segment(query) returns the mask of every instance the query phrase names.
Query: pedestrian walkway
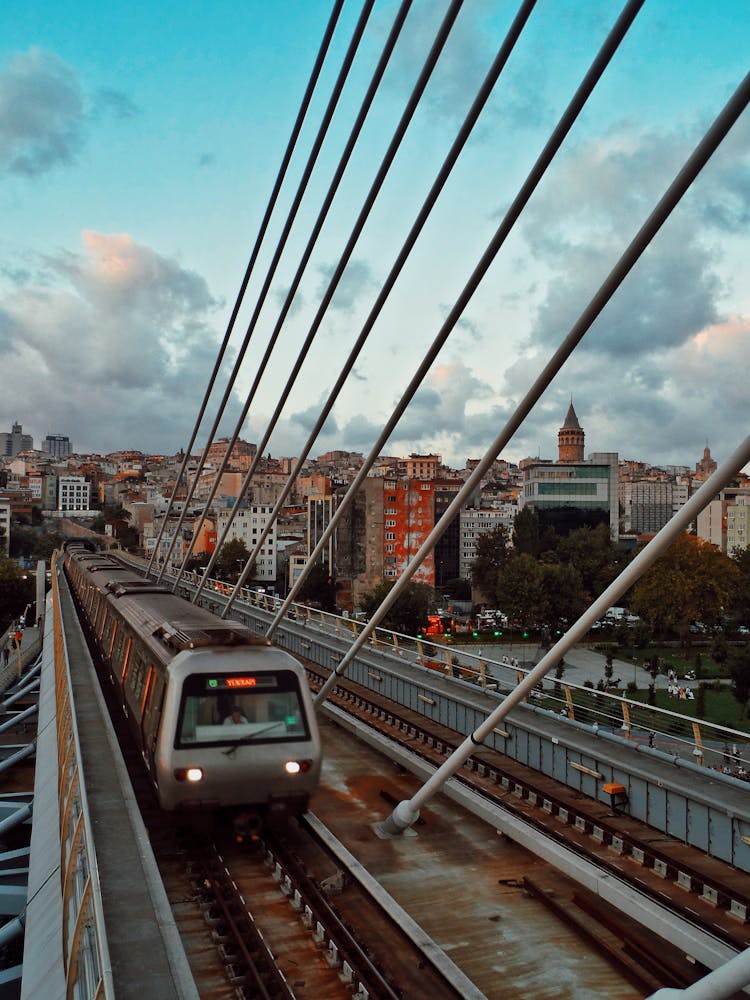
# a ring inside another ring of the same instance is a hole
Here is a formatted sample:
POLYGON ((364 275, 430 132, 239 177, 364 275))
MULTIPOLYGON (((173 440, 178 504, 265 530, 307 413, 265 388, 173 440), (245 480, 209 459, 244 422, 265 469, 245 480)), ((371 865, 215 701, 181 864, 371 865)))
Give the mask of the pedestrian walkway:
POLYGON ((8 629, 0 639, 0 651, 8 650, 7 661, 4 652, 0 652, 0 693, 4 692, 10 686, 19 678, 23 668, 36 657, 41 649, 41 630, 35 626, 31 626, 22 630, 21 637, 20 649, 12 648, 15 629, 8 629))

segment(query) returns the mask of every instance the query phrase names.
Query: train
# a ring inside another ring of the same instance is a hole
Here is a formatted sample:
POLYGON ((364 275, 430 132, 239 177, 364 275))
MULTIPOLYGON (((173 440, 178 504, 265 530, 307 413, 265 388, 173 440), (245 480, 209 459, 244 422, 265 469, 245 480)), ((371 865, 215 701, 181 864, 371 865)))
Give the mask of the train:
POLYGON ((109 679, 162 810, 230 820, 238 840, 255 836, 263 823, 278 823, 305 812, 319 783, 322 758, 321 742, 308 683, 301 662, 239 622, 222 619, 145 577, 116 555, 99 550, 88 540, 66 540, 62 554, 64 571, 84 626, 96 649, 101 672, 109 679))

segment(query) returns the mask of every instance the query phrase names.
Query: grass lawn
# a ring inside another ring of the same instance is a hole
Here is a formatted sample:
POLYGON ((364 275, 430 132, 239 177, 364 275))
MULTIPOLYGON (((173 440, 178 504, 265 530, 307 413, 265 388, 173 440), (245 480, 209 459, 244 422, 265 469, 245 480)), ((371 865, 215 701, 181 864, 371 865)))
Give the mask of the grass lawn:
MULTIPOLYGON (((705 711, 703 717, 707 721, 741 731, 750 733, 750 719, 740 717, 740 706, 729 689, 724 689, 719 691, 707 690, 705 697, 705 711)), ((655 694, 657 707, 675 712, 693 718, 697 718, 697 700, 683 700, 672 697, 664 690, 657 690, 655 694)), ((633 698, 645 703, 647 699, 647 692, 639 690, 633 698)))

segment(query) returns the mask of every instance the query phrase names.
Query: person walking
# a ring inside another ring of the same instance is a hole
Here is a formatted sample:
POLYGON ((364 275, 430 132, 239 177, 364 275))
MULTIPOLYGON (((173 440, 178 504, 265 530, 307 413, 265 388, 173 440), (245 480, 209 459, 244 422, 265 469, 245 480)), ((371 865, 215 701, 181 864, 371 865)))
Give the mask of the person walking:
POLYGON ((10 648, 7 643, 2 650, 3 661, 3 665, 6 666, 8 665, 10 653, 10 648))

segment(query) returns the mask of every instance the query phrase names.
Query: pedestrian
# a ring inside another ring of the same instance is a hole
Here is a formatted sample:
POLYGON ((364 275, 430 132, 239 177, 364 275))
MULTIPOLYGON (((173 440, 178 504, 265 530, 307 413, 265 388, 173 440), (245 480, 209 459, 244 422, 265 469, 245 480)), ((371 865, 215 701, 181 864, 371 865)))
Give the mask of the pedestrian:
POLYGON ((725 767, 729 768, 732 762, 731 759, 729 747, 725 742, 723 750, 723 760, 725 767))
POLYGON ((648 746, 653 749, 654 745, 655 733, 651 730, 648 735, 648 746))
POLYGON ((16 649, 20 649, 22 640, 22 631, 19 627, 16 631, 14 636, 16 645, 16 649))
POLYGON ((3 649, 2 653, 3 657, 3 662, 4 666, 7 666, 9 660, 10 652, 10 647, 6 644, 3 649))

